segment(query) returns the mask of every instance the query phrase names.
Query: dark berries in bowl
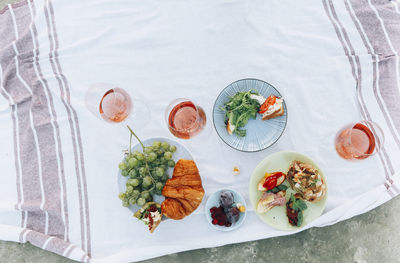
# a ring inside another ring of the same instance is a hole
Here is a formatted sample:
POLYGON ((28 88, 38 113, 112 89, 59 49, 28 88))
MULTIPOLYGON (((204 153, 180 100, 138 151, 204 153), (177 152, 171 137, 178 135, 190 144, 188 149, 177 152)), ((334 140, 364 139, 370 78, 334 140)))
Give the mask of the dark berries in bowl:
POLYGON ((231 223, 235 223, 239 220, 240 214, 240 210, 236 207, 233 207, 229 208, 226 214, 227 218, 231 223))
MULTIPOLYGON (((235 203, 234 196, 233 192, 226 190, 224 190, 219 193, 218 200, 219 206, 212 206, 209 210, 211 217, 211 221, 212 225, 230 227, 239 221, 241 212, 245 212, 245 207, 240 203, 235 203)), ((239 199, 243 199, 240 196, 239 199)))
POLYGON ((212 223, 213 225, 228 226, 228 225, 231 226, 231 222, 229 222, 226 214, 223 207, 221 206, 219 207, 212 207, 210 210, 211 215, 212 219, 212 223))
POLYGON ((219 202, 222 207, 227 208, 231 207, 233 205, 234 201, 234 197, 232 193, 233 192, 227 191, 223 191, 220 196, 219 202))

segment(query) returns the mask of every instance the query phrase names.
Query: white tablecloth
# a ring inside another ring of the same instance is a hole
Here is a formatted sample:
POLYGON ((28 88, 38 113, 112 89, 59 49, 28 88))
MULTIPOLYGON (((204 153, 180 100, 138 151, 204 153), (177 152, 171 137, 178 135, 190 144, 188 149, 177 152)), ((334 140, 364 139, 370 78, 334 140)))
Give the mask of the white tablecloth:
POLYGON ((211 111, 215 99, 221 90, 231 82, 244 78, 257 78, 272 83, 282 94, 288 106, 288 123, 284 134, 276 144, 264 151, 253 153, 235 151, 221 141, 213 129, 201 140, 180 141, 191 151, 198 165, 206 193, 204 200, 216 189, 228 186, 245 195, 248 205, 248 182, 253 169, 264 157, 281 150, 294 150, 308 155, 320 165, 327 179, 329 190, 326 208, 322 216, 305 228, 330 225, 368 211, 391 199, 399 193, 400 145, 399 82, 400 23, 399 2, 382 0, 262 1, 164 1, 30 0, 4 7, 0 12, 0 81, 1 85, 0 116, 0 239, 31 243, 37 246, 76 260, 99 262, 121 262, 141 260, 180 251, 292 234, 275 230, 261 222, 249 205, 248 216, 242 227, 235 231, 224 233, 210 229, 204 215, 204 202, 193 214, 181 221, 164 221, 152 235, 142 223, 136 221, 129 210, 120 205, 117 182, 118 165, 129 142, 129 134, 124 126, 110 124, 93 116, 85 107, 84 96, 91 84, 98 82, 113 83, 125 89, 134 98, 149 105, 151 117, 147 125, 140 126, 130 123, 142 139, 158 136, 173 138, 165 124, 164 111, 170 101, 179 97, 195 98, 206 110, 208 124, 212 125, 211 111), (382 154, 358 162, 346 162, 335 153, 333 142, 335 133, 347 123, 363 119, 373 120, 384 128, 386 140, 382 154), (231 169, 236 165, 240 167, 240 175, 234 176, 231 169))

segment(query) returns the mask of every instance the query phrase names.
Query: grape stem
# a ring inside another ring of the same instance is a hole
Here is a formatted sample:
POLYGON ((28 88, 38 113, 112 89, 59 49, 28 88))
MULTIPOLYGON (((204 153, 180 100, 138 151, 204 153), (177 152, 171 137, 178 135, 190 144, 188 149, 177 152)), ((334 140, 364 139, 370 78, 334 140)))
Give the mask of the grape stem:
POLYGON ((131 136, 134 135, 132 136, 136 136, 135 137, 139 142, 140 143, 143 150, 144 152, 145 148, 142 142, 139 138, 133 131, 128 124, 127 127, 129 130, 131 134, 131 136))
MULTIPOLYGON (((132 134, 137 139, 141 146, 143 150, 143 154, 145 150, 145 148, 142 142, 139 138, 133 131, 128 124, 127 127, 130 132, 130 148, 129 150, 131 154, 131 150, 132 134)), ((146 159, 144 159, 146 167, 147 172, 150 177, 152 181, 153 185, 150 189, 143 191, 143 193, 152 191, 155 187, 156 182, 152 175, 151 175, 149 167, 146 159)))
POLYGON ((131 147, 132 141, 132 132, 130 135, 129 151, 129 156, 131 154, 131 150, 132 146, 131 147))

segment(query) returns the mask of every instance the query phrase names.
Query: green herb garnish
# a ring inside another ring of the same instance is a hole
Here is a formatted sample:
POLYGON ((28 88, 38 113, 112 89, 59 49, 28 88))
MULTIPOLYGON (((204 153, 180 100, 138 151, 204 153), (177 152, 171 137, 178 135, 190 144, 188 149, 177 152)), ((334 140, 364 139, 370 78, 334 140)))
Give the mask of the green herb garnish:
POLYGON ((288 201, 292 203, 292 208, 296 213, 297 211, 297 225, 298 227, 302 225, 303 221, 303 211, 307 209, 307 204, 301 199, 296 199, 292 193, 288 201))
POLYGON ((298 217, 297 224, 298 227, 302 225, 303 221, 303 213, 304 212, 300 211, 298 213, 297 219, 298 217))
POLYGON ((294 194, 291 194, 290 199, 291 203, 292 201, 292 206, 293 210, 298 211, 303 211, 307 209, 307 204, 301 199, 297 199, 292 195, 294 194))
POLYGON ((225 124, 233 127, 233 133, 241 137, 246 136, 246 130, 242 128, 247 124, 249 119, 255 119, 257 115, 257 112, 260 106, 258 102, 250 97, 251 94, 258 95, 258 92, 252 90, 247 92, 237 92, 234 96, 230 97, 229 101, 225 104, 224 111, 226 112, 224 120, 225 124))
POLYGON ((272 189, 267 191, 268 192, 277 193, 283 190, 287 190, 289 188, 285 185, 282 184, 272 189))

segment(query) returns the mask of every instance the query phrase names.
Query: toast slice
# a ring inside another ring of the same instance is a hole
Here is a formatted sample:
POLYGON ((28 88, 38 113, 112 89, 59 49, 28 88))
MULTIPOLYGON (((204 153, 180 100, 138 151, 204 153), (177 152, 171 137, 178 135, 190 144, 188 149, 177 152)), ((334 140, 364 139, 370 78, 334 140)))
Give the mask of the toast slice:
POLYGON ((279 172, 275 172, 271 173, 266 173, 264 177, 260 180, 257 187, 258 191, 266 191, 271 190, 271 189, 280 185, 284 182, 286 178, 286 174, 279 172), (265 182, 266 182, 269 177, 273 178, 274 176, 276 179, 276 181, 275 186, 270 186, 273 188, 268 188, 264 187, 265 182))
POLYGON ((154 231, 161 222, 163 214, 161 209, 161 205, 157 203, 153 202, 148 202, 140 209, 134 214, 134 218, 135 217, 142 221, 148 226, 150 233, 153 233, 154 231))
POLYGON ((263 114, 262 119, 263 120, 267 120, 277 117, 282 116, 284 113, 284 108, 282 103, 278 110, 275 111, 271 113, 267 114, 267 112, 263 114))
POLYGON ((286 190, 283 190, 277 193, 264 192, 257 204, 256 211, 258 213, 265 213, 277 206, 281 206, 285 205, 286 199, 286 190))
POLYGON ((150 228, 149 229, 150 233, 153 233, 154 231, 161 222, 161 220, 157 221, 154 221, 152 225, 148 227, 150 228))
POLYGON ((262 120, 267 120, 284 115, 283 99, 273 95, 272 95, 267 98, 261 104, 262 99, 257 97, 253 98, 256 99, 261 103, 259 113, 262 115, 262 120))
POLYGON ((293 190, 300 194, 304 200, 315 203, 318 202, 324 198, 327 190, 326 185, 319 171, 310 164, 305 163, 298 161, 293 161, 289 168, 287 175, 287 180, 291 186, 293 190))

